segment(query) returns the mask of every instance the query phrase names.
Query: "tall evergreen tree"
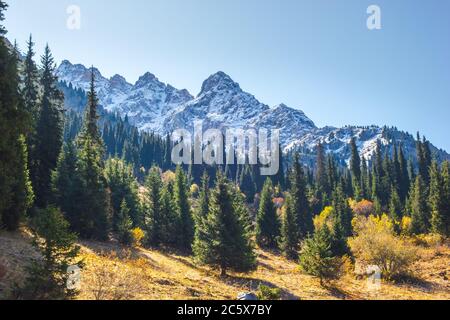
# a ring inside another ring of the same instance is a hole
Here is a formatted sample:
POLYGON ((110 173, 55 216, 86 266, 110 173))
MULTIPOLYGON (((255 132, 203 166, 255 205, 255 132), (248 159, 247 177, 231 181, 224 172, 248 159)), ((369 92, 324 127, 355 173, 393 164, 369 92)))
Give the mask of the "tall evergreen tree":
POLYGON ((326 165, 327 165, 326 160, 325 152, 322 144, 320 142, 317 147, 316 171, 316 183, 320 198, 326 197, 330 195, 331 189, 329 185, 329 181, 328 179, 326 165))
POLYGON ((443 212, 445 231, 446 236, 450 236, 450 165, 449 161, 444 161, 442 165, 441 173, 442 189, 442 196, 443 198, 442 203, 444 211, 443 212))
POLYGON ((292 209, 291 198, 287 195, 285 204, 282 211, 281 239, 280 246, 281 250, 285 256, 291 259, 298 259, 299 244, 298 225, 296 218, 297 218, 295 213, 292 209))
POLYGON ((273 190, 271 180, 267 179, 265 183, 261 194, 260 205, 257 216, 256 221, 256 241, 261 247, 276 248, 277 246, 278 239, 280 235, 280 222, 273 201, 273 190))
POLYGON ((430 170, 430 176, 429 197, 428 201, 429 203, 431 215, 431 231, 437 234, 445 236, 447 235, 445 213, 444 189, 444 185, 437 162, 433 160, 430 170))
POLYGON ((407 198, 410 186, 410 181, 408 171, 408 165, 404 155, 403 149, 401 145, 400 144, 398 153, 399 173, 399 195, 402 202, 405 202, 406 198, 407 198))
POLYGON ((30 122, 30 129, 27 135, 28 165, 30 172, 31 182, 37 182, 36 162, 35 159, 37 158, 35 152, 37 138, 36 131, 37 121, 39 117, 39 74, 37 66, 34 60, 34 43, 31 34, 27 43, 27 51, 23 65, 22 78, 22 85, 21 92, 23 99, 25 109, 29 116, 30 122))
POLYGON ((1 174, 0 183, 0 225, 10 230, 15 230, 19 227, 19 223, 33 198, 32 191, 30 187, 28 170, 27 165, 27 151, 24 137, 28 132, 28 127, 27 114, 24 107, 23 101, 19 93, 19 80, 17 67, 18 61, 18 57, 16 52, 10 52, 10 50, 6 45, 4 35, 6 34, 6 30, 1 23, 4 19, 4 13, 7 7, 6 2, 0 1, 0 138, 0 170, 1 174))
POLYGON ((78 216, 78 206, 81 200, 80 195, 82 189, 80 178, 77 172, 77 151, 75 145, 71 142, 64 145, 58 160, 57 167, 52 174, 52 182, 53 200, 57 206, 61 209, 66 218, 73 229, 78 230, 82 227, 77 225, 79 223, 78 216))
POLYGON ((427 233, 429 229, 429 220, 430 222, 428 211, 429 213, 427 202, 427 189, 423 179, 422 175, 418 175, 410 193, 411 209, 411 219, 412 217, 411 229, 414 234, 418 234, 427 233))
POLYGON ((193 250, 196 260, 202 263, 207 264, 220 269, 223 277, 229 269, 240 272, 249 271, 255 267, 255 257, 251 240, 247 235, 233 204, 233 196, 229 185, 220 173, 216 182, 216 186, 212 194, 208 216, 205 224, 202 224, 202 233, 206 236, 199 238, 196 237, 193 246, 193 250))
POLYGON ((351 152, 350 167, 352 175, 352 182, 354 193, 354 195, 357 200, 361 200, 362 198, 361 181, 361 161, 355 138, 352 138, 350 144, 351 152))
POLYGON ((174 189, 174 195, 175 205, 179 223, 178 234, 178 244, 181 249, 187 250, 191 250, 191 248, 194 236, 194 223, 190 207, 188 196, 187 183, 185 174, 179 165, 176 170, 176 173, 174 189))
POLYGON ((55 63, 49 48, 47 44, 41 61, 42 65, 42 71, 41 84, 43 89, 39 117, 36 130, 36 146, 33 154, 36 164, 36 170, 33 176, 33 185, 36 195, 36 206, 40 208, 46 207, 51 202, 51 172, 56 168, 63 141, 63 96, 57 87, 57 79, 54 75, 55 71, 55 63))
POLYGON ((332 233, 333 235, 333 252, 337 255, 342 255, 348 252, 347 242, 347 238, 352 235, 352 225, 351 223, 353 218, 351 209, 349 206, 348 201, 343 190, 342 185, 338 185, 338 186, 333 193, 334 220, 332 233))
POLYGON ((306 181, 304 176, 304 172, 302 168, 300 163, 298 154, 295 154, 294 161, 291 173, 290 182, 291 189, 290 192, 292 199, 292 208, 295 213, 296 214, 300 239, 304 239, 307 235, 313 231, 313 227, 312 218, 306 193, 306 181))
POLYGON ((400 231, 398 227, 398 225, 401 221, 403 210, 402 204, 399 196, 397 191, 395 187, 391 187, 391 194, 389 206, 389 215, 392 220, 395 224, 395 228, 398 233, 400 231))
POLYGON ((97 112, 98 102, 95 86, 95 79, 92 67, 91 74, 91 81, 90 90, 88 94, 88 103, 86 110, 82 131, 77 138, 78 151, 77 171, 79 175, 81 183, 80 194, 80 201, 78 211, 79 230, 75 230, 83 237, 88 238, 94 238, 103 240, 107 238, 110 227, 110 217, 111 213, 110 202, 110 194, 108 193, 106 180, 104 176, 104 147, 97 124, 98 118, 97 112))
POLYGON ((161 212, 161 201, 160 197, 161 193, 162 183, 160 172, 160 169, 157 167, 152 167, 148 176, 145 184, 147 191, 147 196, 149 204, 148 207, 149 212, 146 215, 146 223, 149 236, 148 235, 148 240, 150 245, 159 245, 162 239, 161 230, 162 221, 161 212))
POLYGON ((176 209, 171 189, 172 187, 170 183, 163 186, 161 190, 160 199, 161 206, 160 217, 160 221, 159 225, 160 229, 161 243, 165 245, 172 246, 177 246, 177 241, 176 235, 177 233, 177 229, 179 225, 178 221, 178 217, 176 214, 176 209))
POLYGON ((112 228, 117 231, 118 223, 121 219, 119 220, 122 201, 125 199, 129 212, 129 216, 132 221, 134 227, 142 227, 143 223, 143 219, 139 201, 138 184, 133 172, 133 166, 125 162, 124 160, 116 158, 111 158, 106 161, 105 168, 105 176, 108 187, 111 193, 111 203, 113 212, 112 219, 112 228))

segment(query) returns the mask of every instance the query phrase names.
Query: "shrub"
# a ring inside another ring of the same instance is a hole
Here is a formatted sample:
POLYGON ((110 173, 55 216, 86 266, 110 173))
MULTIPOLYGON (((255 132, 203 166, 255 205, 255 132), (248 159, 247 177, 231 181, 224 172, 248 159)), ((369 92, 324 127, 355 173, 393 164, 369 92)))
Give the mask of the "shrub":
POLYGON ((388 280, 395 276, 403 275, 411 264, 417 260, 416 249, 412 245, 395 235, 393 222, 389 219, 387 215, 383 215, 379 217, 370 216, 367 218, 360 216, 353 221, 353 225, 355 230, 356 236, 349 239, 349 245, 352 252, 355 257, 363 266, 376 265, 381 269, 383 277, 388 280))
POLYGON ((361 216, 365 216, 367 217, 375 212, 374 205, 373 203, 367 200, 363 200, 359 202, 352 201, 350 204, 352 209, 355 214, 356 215, 361 216))
POLYGON ((277 288, 271 288, 267 286, 263 285, 258 286, 258 290, 257 294, 258 300, 280 300, 281 298, 281 289, 277 288))
POLYGON ((402 235, 410 235, 411 233, 411 227, 412 221, 411 217, 405 216, 404 216, 401 221, 400 224, 400 231, 402 235))
POLYGON ((329 206, 324 208, 324 209, 320 214, 315 217, 314 218, 314 224, 315 230, 319 230, 326 224, 330 230, 333 228, 333 223, 332 219, 334 211, 334 207, 329 206))
POLYGON ((133 244, 133 246, 138 247, 139 247, 142 245, 142 241, 145 237, 145 232, 140 228, 136 228, 132 230, 131 231, 132 238, 133 244))

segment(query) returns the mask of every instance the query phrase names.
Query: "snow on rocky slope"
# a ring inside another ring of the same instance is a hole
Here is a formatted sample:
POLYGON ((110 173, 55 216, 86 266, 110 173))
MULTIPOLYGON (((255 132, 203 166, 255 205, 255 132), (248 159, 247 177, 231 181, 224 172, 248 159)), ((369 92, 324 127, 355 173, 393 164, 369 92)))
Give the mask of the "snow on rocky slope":
MULTIPOLYGON (((318 143, 322 143, 327 151, 333 153, 344 162, 348 161, 350 154, 349 143, 352 137, 356 138, 361 155, 368 159, 373 155, 378 139, 386 148, 391 148, 395 144, 402 144, 406 150, 406 157, 415 157, 415 144, 413 136, 393 128, 348 126, 343 128, 327 127, 319 128, 301 111, 282 104, 274 107, 270 107, 260 102, 251 94, 246 92, 224 72, 217 72, 204 81, 200 92, 195 98, 186 90, 180 90, 161 82, 152 73, 145 73, 134 85, 129 83, 120 74, 108 79, 102 76, 99 70, 94 69, 98 94, 100 103, 107 111, 117 113, 122 116, 127 115, 130 122, 141 130, 150 131, 164 135, 176 129, 185 129, 192 130, 195 121, 202 120, 204 130, 211 128, 223 129, 228 128, 252 128, 279 129, 282 145, 285 151, 299 148, 312 154, 318 143)), ((63 61, 55 73, 61 82, 71 83, 74 88, 89 90, 90 70, 82 65, 63 61)), ((433 153, 439 160, 450 159, 449 153, 432 146, 433 153)))

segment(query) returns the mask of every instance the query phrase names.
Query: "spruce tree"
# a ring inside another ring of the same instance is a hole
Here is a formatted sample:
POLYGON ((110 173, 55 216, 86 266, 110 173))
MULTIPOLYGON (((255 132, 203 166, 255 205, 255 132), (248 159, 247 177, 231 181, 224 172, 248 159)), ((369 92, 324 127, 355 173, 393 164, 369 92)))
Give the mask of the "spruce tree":
POLYGON ((280 247, 283 254, 288 258, 294 260, 298 258, 299 244, 298 225, 296 220, 297 216, 292 209, 291 198, 287 195, 285 204, 282 210, 281 238, 280 247))
POLYGON ((239 182, 240 188, 244 194, 245 194, 247 203, 253 203, 257 187, 252 174, 250 165, 246 164, 241 171, 239 182))
POLYGON ((16 52, 10 52, 10 49, 6 46, 4 37, 6 30, 1 23, 4 19, 4 12, 8 6, 5 2, 0 1, 0 170, 1 174, 0 183, 0 228, 4 227, 12 231, 17 229, 22 218, 28 208, 33 196, 29 181, 29 177, 27 165, 27 150, 24 141, 24 137, 29 131, 28 117, 21 97, 19 93, 19 80, 17 67, 18 61, 18 57, 16 52))
POLYGON ((355 199, 359 201, 360 200, 362 199, 361 180, 361 161, 355 138, 352 138, 350 144, 351 152, 350 167, 352 175, 352 182, 354 193, 355 199))
POLYGON ((18 299, 49 300, 57 300, 74 298, 78 291, 67 284, 74 284, 69 282, 69 267, 81 268, 83 265, 78 257, 80 248, 75 244, 77 236, 69 231, 69 225, 59 210, 53 207, 50 207, 42 210, 38 210, 32 224, 34 237, 34 245, 43 258, 33 259, 30 264, 26 269, 27 275, 24 285, 19 291, 18 299))
POLYGON ((132 221, 130 217, 130 210, 125 199, 123 199, 120 206, 120 210, 118 214, 117 221, 117 230, 119 242, 125 245, 129 245, 132 244, 133 240, 132 234, 131 232, 133 225, 132 221))
POLYGON ((43 90, 38 121, 36 129, 36 137, 37 139, 35 149, 33 153, 34 160, 36 164, 36 169, 33 175, 33 186, 36 196, 36 206, 39 208, 45 208, 51 201, 51 172, 56 168, 63 141, 63 96, 57 87, 57 78, 54 76, 55 70, 54 60, 47 44, 41 60, 42 66, 42 72, 41 83, 43 90))
POLYGON ((204 232, 204 225, 206 221, 209 210, 209 200, 210 196, 209 191, 209 178, 206 171, 203 174, 198 203, 198 207, 194 214, 195 228, 195 239, 199 240, 200 239, 204 239, 206 236, 204 232))
POLYGON ((431 215, 431 231, 437 234, 441 235, 446 236, 446 229, 445 212, 446 208, 444 206, 444 185, 438 165, 436 161, 433 161, 430 170, 430 176, 429 197, 428 201, 429 203, 431 215))
POLYGON ((442 189, 442 195, 443 199, 442 202, 442 206, 444 210, 443 213, 445 235, 448 237, 450 234, 450 165, 449 161, 444 161, 442 165, 441 173, 442 189))
POLYGON ((402 146, 399 146, 398 156, 399 170, 399 195, 402 202, 405 202, 406 198, 407 198, 410 186, 410 181, 408 171, 408 165, 406 160, 404 154, 402 146))
POLYGON ((332 248, 335 255, 342 255, 348 253, 347 238, 352 235, 352 211, 349 205, 346 197, 343 191, 342 184, 340 184, 333 193, 333 197, 334 219, 332 234, 333 234, 333 244, 332 248))
POLYGON ((170 183, 161 188, 160 201, 161 205, 160 218, 160 227, 161 243, 168 246, 177 246, 177 239, 176 237, 178 225, 179 227, 178 217, 176 214, 176 209, 171 189, 172 187, 170 183))
POLYGON ((422 175, 418 175, 414 184, 412 188, 410 196, 411 206, 411 216, 412 220, 411 225, 411 229, 413 234, 420 234, 427 233, 429 229, 429 221, 430 221, 428 211, 426 186, 422 177, 422 175))
POLYGON ((329 184, 327 173, 325 152, 322 144, 320 142, 317 147, 316 171, 316 184, 319 195, 319 197, 324 198, 328 197, 330 195, 331 191, 329 184))
POLYGON ((395 187, 391 187, 391 194, 389 206, 389 216, 392 220, 394 223, 394 227, 397 233, 400 231, 398 227, 400 222, 401 222, 403 210, 402 204, 399 196, 397 191, 395 187))
POLYGON ((257 214, 256 223, 256 240, 259 246, 264 247, 273 248, 277 248, 277 246, 280 234, 280 223, 275 206, 273 202, 273 190, 271 180, 267 179, 262 190, 259 209, 257 214))
POLYGON ((22 87, 21 92, 24 102, 25 109, 29 116, 30 122, 30 129, 27 135, 28 165, 30 172, 30 177, 33 185, 37 185, 37 166, 35 149, 37 140, 36 131, 37 121, 39 118, 39 72, 34 59, 35 52, 34 51, 34 43, 31 34, 27 43, 28 48, 23 66, 22 77, 22 87))
POLYGON ((206 221, 202 226, 202 233, 206 236, 199 238, 196 237, 193 246, 194 256, 198 262, 212 266, 221 270, 221 275, 225 276, 227 271, 231 270, 239 272, 246 272, 252 270, 255 266, 255 258, 252 241, 247 235, 243 226, 240 221, 239 215, 236 212, 232 192, 229 185, 223 176, 219 174, 216 182, 216 186, 212 193, 209 211, 206 221))
POLYGON ((178 229, 178 244, 179 248, 190 251, 191 249, 192 243, 194 236, 194 223, 191 211, 189 202, 188 195, 187 183, 185 174, 179 165, 176 170, 176 173, 174 189, 174 198, 176 211, 179 224, 178 229))
POLYGON ((162 221, 161 212, 161 201, 160 197, 161 193, 162 183, 160 172, 160 169, 157 167, 152 167, 146 180, 145 185, 147 190, 148 208, 149 211, 146 215, 146 221, 147 231, 149 235, 148 238, 148 244, 156 246, 160 244, 162 239, 161 228, 162 221))
POLYGON ((53 200, 57 206, 61 209, 67 220, 74 229, 80 229, 76 226, 78 221, 77 217, 78 213, 77 211, 80 198, 79 199, 81 184, 77 169, 77 151, 75 145, 71 142, 64 145, 58 160, 57 167, 52 174, 52 180, 53 200))
POLYGON ((120 211, 121 202, 125 199, 130 210, 129 215, 135 227, 143 227, 143 219, 139 201, 138 184, 133 172, 133 166, 125 162, 124 160, 116 158, 111 158, 106 161, 105 168, 105 175, 107 184, 111 194, 111 203, 113 212, 112 219, 112 226, 114 230, 117 230, 119 219, 118 219, 120 211))
POLYGON ((299 232, 300 239, 304 239, 307 235, 313 231, 312 215, 310 211, 309 205, 306 193, 306 182, 303 170, 300 163, 298 154, 296 154, 294 158, 294 162, 293 167, 291 172, 290 183, 291 188, 290 190, 290 194, 292 198, 292 208, 297 217, 298 228, 299 232))
POLYGON ((311 275, 319 278, 322 286, 324 280, 336 277, 336 270, 335 261, 332 250, 332 242, 330 230, 326 224, 315 233, 313 237, 310 237, 305 240, 300 253, 300 266, 304 272, 311 275))
POLYGON ((110 202, 110 194, 108 193, 106 180, 104 176, 104 147, 97 124, 98 119, 97 110, 98 101, 95 86, 95 81, 93 69, 92 68, 90 90, 88 94, 88 103, 85 114, 83 128, 77 139, 78 152, 77 169, 80 179, 81 184, 80 193, 80 201, 77 209, 79 230, 75 230, 83 237, 88 238, 94 238, 102 240, 107 239, 110 228, 110 217, 111 213, 110 202))

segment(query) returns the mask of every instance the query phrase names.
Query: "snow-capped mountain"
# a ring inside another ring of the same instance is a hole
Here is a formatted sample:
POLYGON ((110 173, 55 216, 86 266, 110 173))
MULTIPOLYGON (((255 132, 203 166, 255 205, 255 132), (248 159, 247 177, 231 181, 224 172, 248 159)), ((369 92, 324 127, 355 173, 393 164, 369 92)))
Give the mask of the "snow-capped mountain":
MULTIPOLYGON (((130 122, 137 126, 140 130, 154 131, 160 133, 166 133, 162 126, 167 115, 172 113, 177 107, 184 103, 193 99, 187 90, 179 90, 169 85, 162 83, 152 73, 146 73, 133 85, 129 83, 121 75, 116 75, 109 79, 103 77, 99 70, 94 68, 94 72, 98 97, 101 105, 106 111, 117 113, 123 116, 128 115, 130 122)), ((61 82, 71 83, 74 88, 80 88, 86 91, 89 91, 91 70, 82 65, 78 64, 72 64, 65 59, 57 69, 56 74, 61 82)))
MULTIPOLYGON (((378 141, 388 148, 395 144, 403 144, 408 157, 415 158, 415 142, 413 136, 393 128, 383 128, 376 126, 363 127, 349 126, 342 128, 329 127, 319 128, 302 111, 291 108, 283 104, 273 107, 263 104, 252 95, 246 92, 224 72, 217 72, 204 81, 200 92, 195 98, 186 90, 180 90, 161 82, 152 73, 146 73, 133 85, 129 83, 120 75, 116 75, 109 79, 102 76, 99 70, 94 69, 97 90, 100 103, 107 111, 117 113, 123 117, 127 115, 130 122, 141 130, 150 131, 163 135, 170 133, 176 129, 192 130, 196 120, 203 120, 203 130, 211 128, 223 129, 228 128, 252 128, 279 129, 282 145, 285 151, 296 149, 302 149, 304 153, 313 155, 317 145, 320 141, 327 151, 333 153, 344 162, 348 161, 350 154, 349 143, 352 138, 356 138, 361 155, 368 159, 373 155, 378 141)), ((59 80, 87 91, 90 84, 90 70, 82 65, 63 61, 56 72, 59 80)), ((432 146, 433 153, 439 160, 450 159, 449 154, 432 146)))

